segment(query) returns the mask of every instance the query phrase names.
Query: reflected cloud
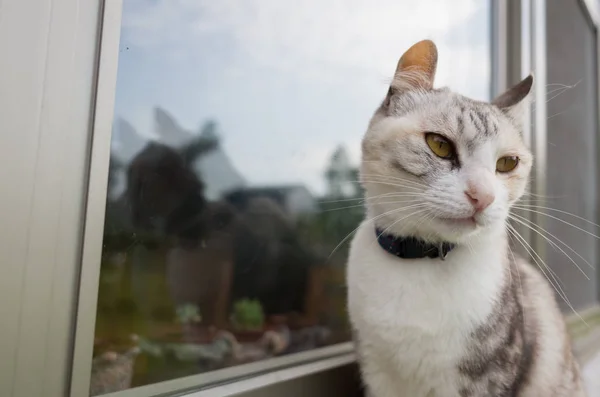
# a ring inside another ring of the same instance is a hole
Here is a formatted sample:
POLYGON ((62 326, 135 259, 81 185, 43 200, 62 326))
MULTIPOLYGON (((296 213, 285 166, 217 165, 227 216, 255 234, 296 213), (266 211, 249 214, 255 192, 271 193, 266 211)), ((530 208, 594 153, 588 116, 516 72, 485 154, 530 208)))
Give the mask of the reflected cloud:
POLYGON ((153 131, 152 107, 157 105, 170 111, 186 126, 196 125, 202 119, 215 118, 221 121, 225 133, 222 144, 229 154, 235 167, 244 170, 244 179, 255 184, 282 183, 306 183, 313 192, 324 193, 325 185, 318 171, 326 166, 327 154, 340 142, 347 142, 352 161, 358 161, 358 145, 375 104, 382 99, 401 51, 417 40, 428 38, 436 40, 442 60, 437 75, 437 85, 447 85, 476 99, 488 99, 490 83, 489 8, 488 1, 466 0, 381 1, 375 7, 365 0, 347 2, 311 0, 294 4, 273 0, 223 1, 158 0, 127 0, 124 5, 122 46, 130 49, 122 53, 117 94, 117 111, 141 131, 153 131))
MULTIPOLYGON (((389 77, 401 50, 411 45, 417 37, 435 39, 442 55, 452 56, 456 51, 462 52, 457 59, 464 59, 465 54, 472 65, 478 65, 482 60, 473 44, 474 37, 465 37, 472 27, 464 28, 467 21, 487 18, 487 3, 475 0, 458 0, 454 1, 426 0, 415 2, 386 0, 378 2, 375 8, 370 1, 331 1, 309 0, 291 5, 277 0, 217 1, 158 0, 151 3, 143 0, 127 1, 123 27, 129 44, 140 46, 146 50, 174 54, 183 51, 193 56, 205 52, 204 39, 222 36, 230 51, 234 52, 235 61, 230 63, 230 67, 239 68, 249 65, 282 70, 293 75, 311 78, 338 79, 345 81, 348 74, 364 73, 384 79, 389 77)), ((442 74, 437 79, 441 85, 449 84, 452 73, 442 74)), ((482 46, 487 44, 485 37, 476 38, 482 46)))

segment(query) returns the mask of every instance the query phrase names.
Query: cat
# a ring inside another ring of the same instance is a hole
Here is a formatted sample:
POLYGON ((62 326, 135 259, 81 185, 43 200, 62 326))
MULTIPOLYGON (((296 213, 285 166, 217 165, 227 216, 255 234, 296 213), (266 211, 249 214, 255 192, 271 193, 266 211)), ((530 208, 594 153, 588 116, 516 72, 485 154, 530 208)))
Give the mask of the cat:
POLYGON ((347 274, 349 313, 366 392, 369 397, 540 396, 549 397, 586 396, 577 365, 574 358, 563 318, 550 286, 539 271, 510 250, 507 227, 508 210, 524 193, 534 157, 523 142, 522 133, 533 83, 532 74, 490 103, 475 101, 444 88, 433 88, 438 50, 433 42, 425 40, 415 44, 402 55, 386 96, 372 118, 362 142, 361 181, 366 197, 367 216, 354 235, 349 254, 347 274))

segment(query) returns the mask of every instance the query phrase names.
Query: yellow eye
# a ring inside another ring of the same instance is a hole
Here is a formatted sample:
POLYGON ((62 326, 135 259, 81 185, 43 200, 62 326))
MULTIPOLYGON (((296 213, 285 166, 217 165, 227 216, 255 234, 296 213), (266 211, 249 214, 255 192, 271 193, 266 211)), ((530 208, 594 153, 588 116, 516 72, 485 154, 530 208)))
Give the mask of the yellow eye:
POLYGON ((454 148, 450 141, 438 134, 432 133, 427 133, 425 137, 426 142, 435 155, 446 160, 455 156, 454 148))
POLYGON ((506 156, 497 160, 496 169, 499 172, 504 173, 512 171, 516 168, 519 162, 519 158, 515 156, 506 156))

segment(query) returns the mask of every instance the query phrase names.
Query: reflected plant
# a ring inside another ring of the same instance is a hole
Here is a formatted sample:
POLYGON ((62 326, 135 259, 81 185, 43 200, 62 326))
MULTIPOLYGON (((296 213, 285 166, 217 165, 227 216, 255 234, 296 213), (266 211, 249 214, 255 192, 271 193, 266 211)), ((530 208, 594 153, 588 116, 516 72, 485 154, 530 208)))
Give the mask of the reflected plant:
POLYGON ((176 312, 177 321, 182 324, 189 325, 194 323, 198 323, 202 321, 202 319, 199 307, 193 304, 185 304, 177 307, 176 312))
POLYGON ((244 331, 259 330, 263 327, 265 319, 263 308, 261 304, 258 300, 242 299, 234 303, 232 316, 231 317, 232 324, 235 329, 244 331))

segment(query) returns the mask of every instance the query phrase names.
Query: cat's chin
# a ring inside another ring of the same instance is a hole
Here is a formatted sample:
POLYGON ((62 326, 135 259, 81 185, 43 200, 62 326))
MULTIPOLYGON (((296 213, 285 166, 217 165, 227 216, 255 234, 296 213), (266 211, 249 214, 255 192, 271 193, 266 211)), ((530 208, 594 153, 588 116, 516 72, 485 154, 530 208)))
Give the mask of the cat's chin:
POLYGON ((480 234, 485 229, 474 220, 470 218, 449 219, 445 219, 437 219, 431 223, 431 227, 435 230, 435 234, 437 239, 454 243, 461 243, 467 241, 471 238, 480 234))
MULTIPOLYGON (((497 210, 494 214, 486 214, 482 213, 473 215, 461 216, 457 216, 453 214, 440 214, 434 217, 423 217, 415 216, 401 222, 393 218, 384 218, 376 222, 376 226, 388 233, 400 236, 412 236, 433 243, 438 243, 443 241, 457 244, 468 243, 474 239, 487 236, 497 236, 497 232, 505 229, 505 220, 497 210)), ((372 207, 367 217, 372 219, 380 217, 387 212, 394 211, 387 208, 377 208, 377 213, 372 207)))
POLYGON ((466 243, 475 238, 479 238, 488 235, 492 236, 502 229, 501 222, 492 222, 487 219, 475 217, 451 218, 453 217, 439 217, 430 220, 427 224, 422 224, 411 232, 416 236, 425 240, 434 242, 445 241, 458 244, 466 243))
POLYGON ((443 217, 437 218, 439 221, 444 223, 455 229, 459 229, 474 230, 481 226, 481 222, 474 216, 469 217, 457 218, 445 218, 443 217))

